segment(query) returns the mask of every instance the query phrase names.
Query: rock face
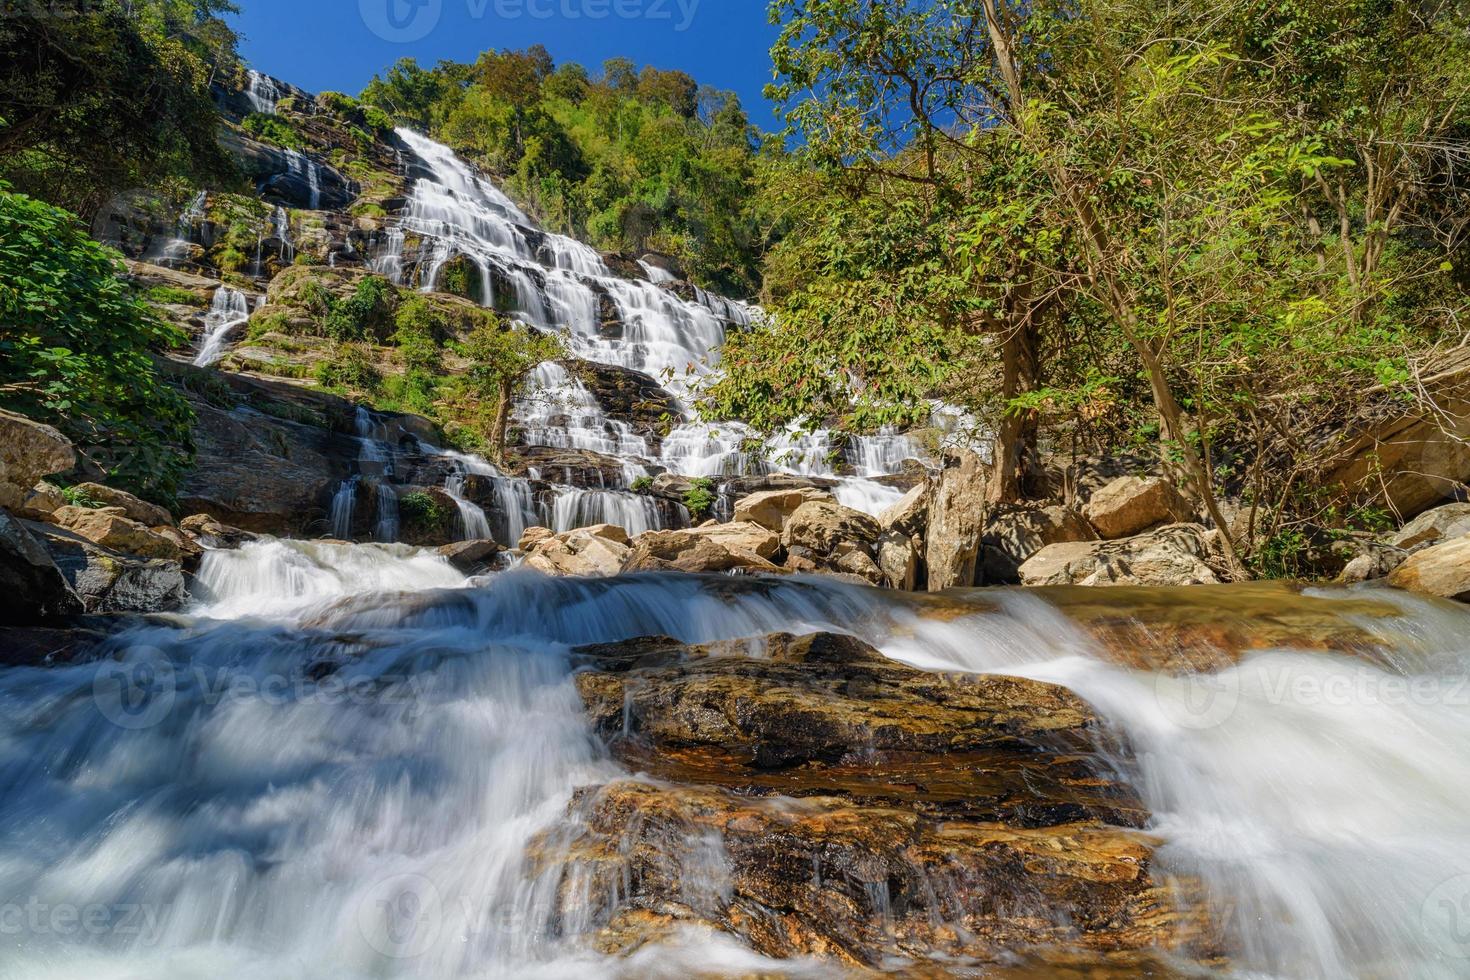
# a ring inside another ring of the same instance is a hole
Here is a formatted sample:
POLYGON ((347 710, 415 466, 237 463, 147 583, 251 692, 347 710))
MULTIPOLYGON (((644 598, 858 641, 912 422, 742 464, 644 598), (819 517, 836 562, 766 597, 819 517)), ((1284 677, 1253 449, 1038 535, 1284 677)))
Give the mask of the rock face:
POLYGON ((1387 543, 1397 548, 1412 552, 1470 533, 1470 503, 1454 503, 1431 509, 1416 517, 1390 538, 1387 543))
POLYGON ((933 490, 926 483, 922 483, 910 489, 902 499, 884 510, 878 517, 878 522, 885 531, 891 530, 912 536, 923 536, 928 524, 930 496, 933 490))
POLYGON ((178 542, 169 536, 156 532, 136 521, 128 518, 124 509, 120 507, 93 509, 65 505, 52 515, 53 522, 106 549, 144 558, 159 558, 176 561, 185 557, 186 551, 178 542))
POLYGON ((493 569, 505 549, 496 542, 489 540, 458 542, 440 547, 436 552, 448 560, 455 568, 467 574, 480 574, 493 569))
POLYGON ((941 591, 954 587, 967 587, 977 584, 978 562, 986 513, 985 496, 988 468, 978 454, 962 449, 948 451, 929 506, 929 523, 926 551, 929 591, 941 591))
POLYGON ((45 548, 36 540, 22 523, 4 510, 0 510, 0 590, 5 598, 0 603, 0 625, 26 625, 78 614, 83 611, 83 605, 45 548))
POLYGON ((768 559, 779 551, 780 541, 772 531, 755 524, 741 523, 675 531, 658 531, 645 533, 636 540, 621 569, 625 572, 676 571, 695 573, 776 573, 781 570, 768 559))
POLYGON ((1199 525, 1179 524, 1141 535, 1116 541, 1054 544, 1042 549, 1020 566, 1019 573, 1023 585, 1138 585, 1165 586, 1217 584, 1222 580, 1210 563, 1216 556, 1211 534, 1199 525))
POLYGON ((76 486, 77 491, 109 508, 120 508, 125 518, 151 528, 173 524, 172 516, 166 509, 144 501, 126 491, 96 483, 84 483, 76 486))
POLYGON ((31 525, 32 531, 40 535, 57 566, 80 600, 88 613, 147 613, 173 611, 187 602, 186 584, 181 562, 160 558, 146 559, 138 558, 102 547, 73 531, 47 525, 31 525))
POLYGON ((45 477, 70 470, 75 464, 75 452, 69 440, 52 427, 15 413, 0 410, 0 506, 13 510, 20 510, 32 489, 45 477))
POLYGON ((1030 558, 1045 547, 1055 544, 1095 541, 1099 535, 1076 511, 1061 505, 1046 506, 1013 506, 1002 509, 992 517, 983 537, 983 579, 986 584, 1011 584, 1019 581, 1019 569, 1030 558))
POLYGON ((668 639, 650 638, 574 651, 590 669, 575 678, 594 725, 626 764, 661 780, 655 785, 630 780, 581 791, 572 804, 570 831, 546 835, 532 851, 536 861, 569 861, 558 900, 585 914, 589 894, 608 924, 594 939, 605 952, 629 952, 677 923, 702 923, 737 936, 757 951, 774 957, 813 956, 844 970, 863 971, 898 955, 916 960, 914 976, 946 976, 948 957, 993 965, 1031 947, 1060 948, 1080 957, 1152 948, 1211 947, 1214 933, 1191 899, 1192 882, 1172 890, 1150 872, 1152 843, 1133 829, 1148 817, 1138 802, 1090 753, 1097 722, 1087 705, 1063 689, 1034 681, 996 677, 945 677, 898 665, 851 637, 774 635, 761 641, 759 658, 744 643, 688 648, 668 639))
POLYGON ((815 488, 793 488, 757 492, 735 502, 734 521, 755 524, 779 534, 783 531, 787 522, 795 512, 808 502, 836 502, 831 494, 815 488))
POLYGON ((599 525, 541 539, 532 546, 523 566, 549 575, 605 577, 615 575, 621 571, 630 551, 627 533, 621 528, 608 525, 599 525))
POLYGON ((1143 478, 1132 476, 1125 476, 1114 480, 1093 493, 1082 514, 1104 540, 1112 540, 1132 536, 1160 525, 1183 522, 1193 519, 1188 506, 1171 482, 1158 477, 1143 478))
POLYGON ((1388 583, 1395 587, 1461 601, 1470 601, 1470 534, 1428 548, 1409 557, 1388 576, 1388 583))

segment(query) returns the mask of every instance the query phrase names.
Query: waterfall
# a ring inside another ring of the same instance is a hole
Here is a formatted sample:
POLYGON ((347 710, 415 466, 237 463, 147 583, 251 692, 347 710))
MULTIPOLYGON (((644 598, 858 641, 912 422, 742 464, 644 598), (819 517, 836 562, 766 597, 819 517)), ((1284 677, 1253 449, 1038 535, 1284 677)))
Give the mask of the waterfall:
POLYGON ((321 166, 313 159, 297 150, 287 148, 285 152, 291 172, 302 178, 306 182, 309 193, 309 210, 319 210, 321 206, 321 166))
POLYGON ((221 286, 214 293, 211 310, 206 316, 205 323, 199 350, 193 362, 195 366, 210 367, 222 358, 230 333, 248 321, 250 313, 246 297, 240 292, 229 287, 221 286))
POLYGON ((261 114, 270 115, 277 114, 277 105, 281 98, 279 86, 274 80, 254 69, 247 69, 248 82, 245 94, 254 111, 261 114))
POLYGON ((352 476, 343 482, 334 496, 330 511, 329 519, 332 537, 339 541, 351 541, 353 537, 353 530, 357 491, 360 481, 360 476, 352 476))
POLYGON ((623 459, 629 481, 647 473, 646 468, 632 461, 651 457, 652 451, 647 439, 635 433, 629 423, 608 418, 597 399, 581 380, 573 376, 560 364, 547 361, 534 370, 527 393, 516 406, 515 416, 522 430, 522 440, 527 446, 590 451, 623 459))
POLYGON ((295 256, 295 250, 291 235, 291 229, 289 215, 285 208, 278 205, 273 211, 272 220, 274 235, 280 243, 281 260, 285 264, 291 264, 295 256))

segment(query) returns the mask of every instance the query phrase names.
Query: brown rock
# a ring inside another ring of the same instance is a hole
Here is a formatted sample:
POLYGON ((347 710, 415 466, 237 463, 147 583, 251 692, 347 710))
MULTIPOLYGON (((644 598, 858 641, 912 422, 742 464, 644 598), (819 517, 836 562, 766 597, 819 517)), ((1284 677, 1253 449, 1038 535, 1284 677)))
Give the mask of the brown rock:
POLYGON ((532 527, 525 530, 517 546, 517 550, 527 554, 539 543, 555 536, 555 532, 549 528, 541 527, 532 527))
POLYGON ((805 548, 819 556, 838 556, 856 548, 872 551, 882 531, 877 521, 867 515, 832 501, 809 501, 798 508, 789 518, 781 537, 781 544, 788 548, 797 547, 805 548))
POLYGON ((75 452, 70 441, 53 427, 12 412, 0 410, 0 484, 10 484, 24 492, 46 477, 71 470, 76 462, 75 452))
POLYGON ((1429 510, 1415 518, 1387 540, 1390 545, 1406 551, 1414 551, 1470 533, 1470 503, 1453 503, 1429 510))
POLYGON ((165 508, 143 501, 131 493, 101 484, 88 482, 75 487, 78 492, 108 508, 120 508, 128 519, 150 528, 174 524, 172 516, 165 508))
POLYGON ((1105 540, 1113 540, 1131 536, 1160 525, 1184 522, 1194 519, 1188 505, 1169 481, 1158 477, 1143 478, 1124 475, 1093 493, 1082 514, 1105 540))
POLYGON ((623 572, 678 571, 692 573, 738 572, 742 573, 779 572, 779 568, 761 555, 760 550, 774 555, 779 546, 774 534, 754 524, 742 524, 678 531, 656 531, 643 534, 633 542, 632 549, 623 565, 623 572))
POLYGON ((761 491, 742 498, 735 504, 734 521, 744 523, 751 523, 778 533, 782 532, 789 518, 805 503, 816 501, 834 502, 834 498, 828 492, 813 488, 792 488, 761 491))
POLYGON ((79 614, 84 610, 82 604, 47 551, 19 520, 4 510, 0 510, 0 592, 5 597, 0 603, 0 623, 11 625, 29 624, 79 614))
POLYGON ((505 549, 493 540, 478 540, 447 544, 437 549, 437 553, 445 558, 457 569, 468 574, 476 573, 491 565, 494 561, 505 549))
POLYGON ((985 497, 988 468, 978 454, 966 449, 953 449, 946 452, 943 467, 930 501, 926 557, 929 591, 941 591, 954 587, 967 587, 977 584, 978 561, 986 510, 985 497))
POLYGON ((256 534, 223 524, 207 514, 196 514, 188 517, 180 522, 180 529, 199 543, 209 548, 236 548, 245 543, 256 540, 256 534))
POLYGON ((1118 541, 1062 543, 1043 548, 1021 566, 1019 572, 1022 583, 1029 586, 1054 585, 1142 585, 1165 586, 1216 584, 1222 580, 1209 562, 1216 557, 1211 536, 1199 525, 1179 524, 1118 541))
POLYGON ((1470 601, 1470 534, 1425 549, 1409 557, 1388 576, 1388 583, 1394 587, 1460 601, 1470 601))
POLYGON ((66 505, 67 501, 60 489, 49 483, 42 481, 35 486, 24 498, 16 512, 20 516, 33 520, 48 520, 51 514, 66 505))
POLYGON ((145 558, 156 558, 178 561, 186 557, 186 551, 172 540, 126 517, 123 508, 88 509, 68 505, 57 510, 52 516, 55 523, 109 550, 145 558))
POLYGON ((543 539, 534 545, 523 566, 553 576, 609 577, 618 574, 629 554, 626 531, 606 525, 595 528, 581 529, 543 539))
POLYGON ((1047 506, 1028 505, 1004 507, 992 515, 982 539, 984 550, 984 580, 986 584, 1005 584, 1019 581, 1019 567, 1043 548, 1055 544, 1098 540, 1096 532, 1075 510, 1059 505, 1047 506))
POLYGON ((887 508, 879 515, 878 522, 884 530, 894 530, 909 536, 924 534, 928 521, 929 506, 932 490, 926 481, 912 488, 901 500, 887 508))
POLYGON ((922 547, 922 540, 895 529, 888 529, 879 539, 877 550, 877 566, 883 575, 883 584, 890 588, 905 591, 914 591, 917 587, 920 564, 919 554, 922 547))

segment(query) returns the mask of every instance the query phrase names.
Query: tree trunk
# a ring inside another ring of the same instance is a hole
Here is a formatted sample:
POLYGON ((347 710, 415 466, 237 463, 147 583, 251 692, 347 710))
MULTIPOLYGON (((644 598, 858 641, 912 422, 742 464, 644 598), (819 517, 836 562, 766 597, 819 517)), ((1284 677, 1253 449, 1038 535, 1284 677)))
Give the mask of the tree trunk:
POLYGON ((510 413, 513 402, 513 385, 507 381, 500 385, 493 425, 490 436, 491 450, 496 464, 504 465, 506 438, 510 413))
MULTIPOLYGON (((1037 473, 1037 426, 1035 414, 1031 409, 1017 412, 1003 411, 996 434, 993 466, 987 494, 988 502, 994 504, 1019 502, 1034 493, 1037 473)), ((1012 327, 1003 338, 1001 351, 1003 372, 1002 397, 1006 402, 1035 389, 1038 380, 1037 331, 1028 322, 1012 327)))

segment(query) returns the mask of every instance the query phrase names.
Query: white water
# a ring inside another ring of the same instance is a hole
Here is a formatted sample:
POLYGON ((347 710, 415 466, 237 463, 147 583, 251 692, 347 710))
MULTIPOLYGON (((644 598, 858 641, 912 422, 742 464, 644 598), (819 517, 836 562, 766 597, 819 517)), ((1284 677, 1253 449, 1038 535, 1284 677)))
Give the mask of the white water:
MULTIPOLYGON (((1091 701, 1134 749, 1118 762, 1155 814, 1156 867, 1206 880, 1231 940, 1237 977, 1463 978, 1470 945, 1459 928, 1470 867, 1470 708, 1464 690, 1470 613, 1400 598, 1408 617, 1373 628, 1412 648, 1400 674, 1314 652, 1261 653, 1222 677, 1211 702, 1188 682, 1114 667, 1092 656, 1088 639, 1035 594, 985 592, 988 611, 940 623, 916 618, 894 595, 829 581, 786 580, 738 586, 676 575, 579 582, 510 572, 474 590, 439 557, 400 546, 343 546, 265 541, 208 556, 199 576, 213 598, 176 628, 142 627, 116 643, 116 659, 94 665, 0 671, 0 895, 47 907, 99 908, 92 932, 37 927, 10 933, 0 977, 299 978, 632 977, 775 970, 724 941, 692 936, 624 963, 596 957, 583 937, 598 921, 555 917, 556 860, 532 875, 523 855, 536 834, 559 825, 573 789, 624 776, 586 732, 570 677, 567 646, 658 633, 691 642, 825 628, 862 634, 894 657, 932 669, 1010 672, 1067 683, 1091 701), (147 909, 131 932, 116 927, 123 908, 147 909)), ((728 894, 717 878, 689 884, 710 902, 728 894)))
POLYGON ((274 80, 253 69, 247 69, 248 84, 245 94, 255 112, 268 115, 276 114, 277 104, 281 97, 279 87, 274 80))
POLYGON ((206 315, 204 329, 199 350, 193 362, 195 366, 210 367, 222 358, 231 333, 248 321, 250 312, 246 296, 230 287, 220 286, 214 294, 211 311, 206 315))

